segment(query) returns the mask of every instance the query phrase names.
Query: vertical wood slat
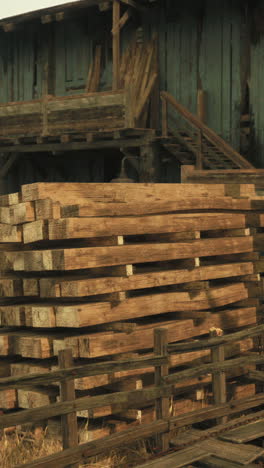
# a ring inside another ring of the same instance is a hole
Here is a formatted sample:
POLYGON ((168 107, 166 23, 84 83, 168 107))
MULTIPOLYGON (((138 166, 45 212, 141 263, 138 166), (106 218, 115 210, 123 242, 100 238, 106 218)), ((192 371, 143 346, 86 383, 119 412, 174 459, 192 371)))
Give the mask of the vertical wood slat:
MULTIPOLYGON (((61 422, 63 445, 63 449, 72 448, 78 446, 78 432, 77 417, 76 412, 61 416, 61 422)), ((75 387, 74 380, 69 381, 61 382, 60 387, 60 397, 61 401, 75 400, 75 387)), ((74 366, 73 358, 71 349, 64 349, 59 352, 58 357, 59 369, 65 369, 74 366)), ((79 463, 75 464, 69 464, 66 468, 79 468, 79 463)))
POLYGON ((166 99, 162 98, 162 136, 167 137, 168 135, 168 103, 166 99))
MULTIPOLYGON (((226 403, 226 379, 225 372, 216 372, 212 374, 212 384, 214 403, 217 405, 222 403, 226 403)), ((213 363, 217 363, 225 361, 225 350, 223 345, 211 349, 211 359, 213 363)), ((224 331, 220 330, 210 330, 210 337, 222 336, 224 331)), ((216 420, 218 424, 223 424, 227 421, 227 417, 223 417, 216 420)))
POLYGON ((198 117, 202 122, 206 124, 206 93, 203 89, 199 89, 197 93, 197 115, 198 117))
MULTIPOLYGON (((163 328, 159 328, 154 330, 154 354, 161 356, 167 356, 168 340, 168 330, 163 328)), ((170 417, 169 404, 170 401, 168 397, 164 397, 156 400, 155 404, 156 414, 156 419, 167 419, 170 417)), ((168 375, 169 370, 168 365, 164 365, 155 367, 155 385, 159 386, 162 385, 162 378, 168 375)), ((157 446, 165 452, 169 447, 169 433, 157 435, 157 446)))
POLYGON ((118 90, 119 89, 120 79, 120 29, 119 25, 120 17, 120 4, 119 0, 114 0, 113 3, 113 84, 112 86, 114 91, 118 90))

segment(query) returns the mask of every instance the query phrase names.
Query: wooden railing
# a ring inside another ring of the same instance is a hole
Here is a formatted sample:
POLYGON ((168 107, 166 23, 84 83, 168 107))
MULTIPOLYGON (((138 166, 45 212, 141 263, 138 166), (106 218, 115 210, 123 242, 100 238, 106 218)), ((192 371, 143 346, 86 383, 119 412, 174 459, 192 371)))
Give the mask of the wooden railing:
MULTIPOLYGON (((60 382, 61 386, 60 395, 60 402, 37 408, 0 416, 0 429, 21 424, 39 422, 55 416, 61 416, 63 440, 63 451, 21 466, 25 468, 54 468, 76 466, 88 458, 99 454, 104 451, 144 438, 156 436, 158 445, 161 449, 166 450, 169 445, 169 435, 172 430, 202 421, 218 418, 223 422, 225 416, 241 412, 264 404, 264 393, 260 393, 252 397, 241 400, 226 402, 225 385, 225 372, 230 369, 248 365, 264 364, 264 354, 243 356, 235 359, 224 360, 223 347, 228 344, 255 336, 264 336, 264 325, 259 325, 233 334, 185 343, 168 344, 167 329, 155 329, 154 334, 154 356, 130 360, 105 362, 85 365, 81 367, 72 367, 72 353, 70 349, 59 351, 59 370, 43 374, 36 374, 4 378, 0 379, 0 390, 26 388, 33 388, 38 385, 60 382), (156 412, 156 421, 150 424, 138 426, 98 440, 78 445, 77 422, 76 411, 95 408, 116 404, 123 409, 142 405, 155 400, 156 412), (109 374, 114 372, 148 368, 153 366, 155 370, 155 383, 153 387, 139 390, 120 392, 92 397, 88 396, 75 399, 74 384, 74 379, 96 375, 109 374), (171 417, 169 407, 169 400, 175 393, 175 383, 208 374, 212 373, 213 381, 214 405, 204 409, 177 416, 171 417), (205 349, 211 349, 212 363, 169 374, 170 354, 190 352, 205 349)), ((253 372, 252 377, 256 374, 259 380, 263 379, 263 372, 253 372)))
POLYGON ((212 145, 220 152, 232 161, 239 168, 250 169, 254 169, 254 166, 241 155, 230 145, 212 130, 208 127, 197 117, 189 111, 175 99, 172 95, 167 92, 161 92, 162 108, 162 135, 166 137, 169 131, 168 120, 168 109, 169 105, 172 106, 175 111, 179 113, 184 120, 194 129, 197 136, 197 142, 198 149, 196 153, 196 169, 203 169, 203 163, 205 158, 203 152, 203 140, 207 141, 212 145))

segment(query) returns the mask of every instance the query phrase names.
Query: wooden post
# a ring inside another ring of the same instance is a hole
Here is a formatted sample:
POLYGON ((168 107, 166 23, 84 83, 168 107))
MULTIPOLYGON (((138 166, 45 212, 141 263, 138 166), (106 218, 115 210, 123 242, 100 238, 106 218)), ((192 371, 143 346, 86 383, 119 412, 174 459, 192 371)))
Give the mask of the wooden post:
MULTIPOLYGON (((216 372, 212 374, 212 385, 214 402, 216 405, 226 403, 226 380, 225 373, 220 371, 221 372, 216 372)), ((225 361, 225 352, 224 347, 225 346, 221 345, 211 349, 211 359, 213 363, 217 363, 225 361)), ((214 329, 210 331, 210 337, 222 336, 224 332, 220 329, 214 329)), ((222 424, 227 421, 227 417, 223 417, 216 420, 218 424, 222 424)))
MULTIPOLYGON (((161 328, 154 330, 154 354, 160 356, 167 356, 168 334, 168 330, 161 328)), ((169 399, 168 397, 156 399, 155 409, 156 407, 156 419, 167 419, 170 417, 169 408, 169 399)), ((162 385, 162 377, 167 376, 169 370, 167 365, 163 365, 155 367, 155 385, 159 386, 162 385)), ((166 451, 169 446, 169 434, 165 433, 157 436, 157 445, 162 451, 166 451)))
POLYGON ((120 4, 119 0, 114 0, 113 3, 113 82, 112 89, 115 91, 119 89, 120 81, 120 29, 119 25, 120 17, 120 4))
POLYGON ((189 177, 191 177, 193 172, 194 172, 195 168, 195 166, 193 165, 182 165, 181 168, 181 183, 190 183, 189 181, 189 177))
POLYGON ((162 101, 162 136, 167 137, 168 135, 168 104, 166 99, 162 98, 161 97, 162 101))
MULTIPOLYGON (((76 412, 61 416, 62 437, 63 441, 63 449, 72 448, 78 446, 78 432, 77 417, 76 412)), ((75 400, 75 389, 74 380, 69 381, 65 381, 60 384, 60 395, 61 401, 75 400)), ((74 366, 73 362, 72 351, 71 349, 60 350, 58 357, 59 369, 65 369, 74 366)), ((69 464, 66 468, 79 468, 79 463, 75 464, 69 464)))
POLYGON ((158 144, 152 141, 145 141, 140 148, 139 172, 139 181, 147 183, 158 182, 160 173, 160 166, 159 149, 158 144))

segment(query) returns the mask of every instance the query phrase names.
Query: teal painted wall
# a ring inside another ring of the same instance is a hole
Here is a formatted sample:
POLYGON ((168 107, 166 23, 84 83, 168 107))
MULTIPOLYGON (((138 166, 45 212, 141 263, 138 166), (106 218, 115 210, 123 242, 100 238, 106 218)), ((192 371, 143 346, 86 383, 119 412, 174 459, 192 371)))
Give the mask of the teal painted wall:
POLYGON ((251 59, 251 76, 249 84, 250 94, 250 98, 252 117, 254 121, 254 160, 258 166, 264 167, 264 97, 263 93, 264 73, 264 38, 261 38, 260 42, 252 48, 251 59))
POLYGON ((197 112, 197 92, 200 87, 207 92, 207 124, 224 138, 232 143, 235 147, 239 148, 239 140, 241 92, 241 42, 240 38, 241 28, 241 9, 238 1, 218 0, 207 0, 203 2, 188 0, 179 6, 172 0, 167 0, 167 4, 157 20, 157 26, 159 30, 160 52, 161 87, 169 91, 176 99, 193 113, 197 112))
POLYGON ((29 100, 38 98, 41 94, 42 81, 41 60, 41 51, 42 49, 41 36, 34 26, 25 26, 17 32, 11 33, 0 32, 0 102, 17 101, 29 100))

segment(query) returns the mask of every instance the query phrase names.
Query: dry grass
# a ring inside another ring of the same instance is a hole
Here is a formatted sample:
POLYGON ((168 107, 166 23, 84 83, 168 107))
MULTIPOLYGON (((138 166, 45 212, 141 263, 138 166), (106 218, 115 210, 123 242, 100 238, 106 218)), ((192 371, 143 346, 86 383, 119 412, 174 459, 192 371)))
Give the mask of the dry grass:
MULTIPOLYGON (((45 432, 37 434, 17 432, 19 431, 7 435, 3 435, 0 439, 0 452, 1 468, 12 468, 18 465, 24 464, 45 456, 61 451, 62 447, 58 440, 52 440, 46 436, 45 432)), ((146 443, 142 441, 130 447, 126 447, 117 451, 112 451, 107 455, 99 456, 94 458, 88 463, 82 466, 82 468, 127 468, 135 466, 147 460, 151 455, 151 447, 146 443)))

